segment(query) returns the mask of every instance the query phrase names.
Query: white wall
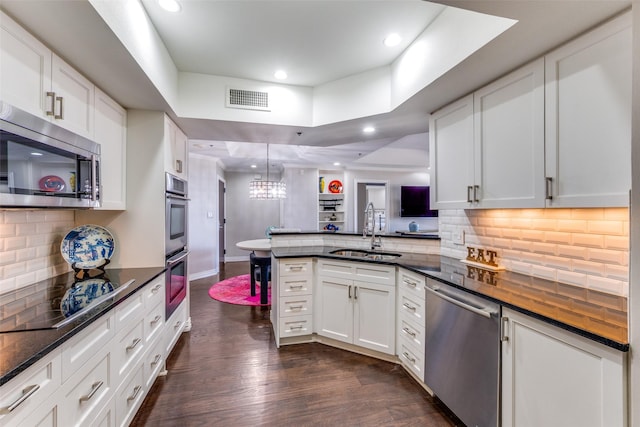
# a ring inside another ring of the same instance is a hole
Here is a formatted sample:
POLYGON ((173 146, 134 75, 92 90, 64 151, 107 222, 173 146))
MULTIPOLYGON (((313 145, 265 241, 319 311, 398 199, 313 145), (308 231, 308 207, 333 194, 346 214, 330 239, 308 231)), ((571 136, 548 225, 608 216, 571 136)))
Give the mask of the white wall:
POLYGON ((190 202, 188 219, 189 223, 188 235, 189 241, 189 279, 193 280, 217 274, 219 270, 218 261, 219 257, 218 248, 218 226, 219 222, 218 213, 218 176, 222 172, 218 170, 216 158, 190 153, 189 158, 189 169, 188 186, 190 202))
POLYGON ((298 168, 286 167, 283 173, 283 180, 287 186, 287 198, 282 201, 282 208, 279 227, 290 229, 299 229, 303 231, 311 231, 316 230, 318 225, 317 218, 317 205, 318 171, 314 168, 298 168))
MULTIPOLYGON (((248 260, 249 252, 238 248, 234 245, 240 241, 266 238, 265 232, 268 226, 278 226, 280 222, 280 210, 281 200, 255 200, 249 199, 249 184, 254 178, 253 174, 233 172, 227 172, 225 176, 226 184, 226 255, 225 260, 230 261, 248 260)), ((277 180, 277 175, 270 178, 277 180)))

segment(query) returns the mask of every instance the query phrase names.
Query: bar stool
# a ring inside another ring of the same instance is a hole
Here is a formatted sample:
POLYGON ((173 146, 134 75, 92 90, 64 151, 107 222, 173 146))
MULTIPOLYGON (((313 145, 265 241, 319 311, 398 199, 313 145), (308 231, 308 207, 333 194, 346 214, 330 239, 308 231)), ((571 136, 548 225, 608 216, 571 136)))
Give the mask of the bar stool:
POLYGON ((256 276, 259 275, 260 287, 260 304, 268 304, 268 284, 270 275, 271 257, 257 257, 254 252, 250 252, 250 257, 251 290, 251 296, 256 296, 256 276))

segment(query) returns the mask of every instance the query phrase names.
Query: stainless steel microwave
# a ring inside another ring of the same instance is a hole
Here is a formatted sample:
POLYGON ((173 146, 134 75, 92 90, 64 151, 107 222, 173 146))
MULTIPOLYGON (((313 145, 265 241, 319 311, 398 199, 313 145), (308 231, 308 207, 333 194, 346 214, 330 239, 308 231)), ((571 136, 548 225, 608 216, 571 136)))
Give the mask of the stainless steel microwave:
POLYGON ((0 101, 0 208, 26 207, 93 208, 100 206, 100 144, 68 131, 42 118, 33 115, 0 101))

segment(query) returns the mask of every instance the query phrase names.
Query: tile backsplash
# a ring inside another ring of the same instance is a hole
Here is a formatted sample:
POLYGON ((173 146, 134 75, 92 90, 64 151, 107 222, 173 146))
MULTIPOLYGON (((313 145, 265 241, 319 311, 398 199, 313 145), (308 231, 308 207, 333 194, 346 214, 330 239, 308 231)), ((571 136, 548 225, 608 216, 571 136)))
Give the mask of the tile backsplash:
POLYGON ((60 242, 67 232, 74 227, 74 211, 70 210, 0 210, 0 293, 11 291, 66 272, 71 269, 60 254, 60 242))
POLYGON ((628 297, 629 269, 629 212, 627 208, 595 208, 591 209, 513 209, 491 210, 440 210, 439 215, 439 227, 442 255, 461 259, 467 256, 467 245, 498 251, 498 263, 508 270, 628 297), (460 236, 464 231, 464 245, 454 242, 456 236, 460 236))

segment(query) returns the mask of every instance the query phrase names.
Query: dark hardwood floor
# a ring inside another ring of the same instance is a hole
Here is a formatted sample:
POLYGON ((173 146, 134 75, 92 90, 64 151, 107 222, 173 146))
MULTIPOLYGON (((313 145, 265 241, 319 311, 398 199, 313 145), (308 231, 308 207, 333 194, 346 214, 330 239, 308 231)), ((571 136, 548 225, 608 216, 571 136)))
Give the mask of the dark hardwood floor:
POLYGON ((437 426, 455 426, 455 422, 446 415, 445 410, 398 365, 315 343, 275 347, 268 309, 225 304, 211 299, 206 291, 217 280, 248 272, 248 263, 226 263, 219 276, 191 282, 191 331, 183 334, 167 362, 168 375, 157 379, 131 426, 437 426))

